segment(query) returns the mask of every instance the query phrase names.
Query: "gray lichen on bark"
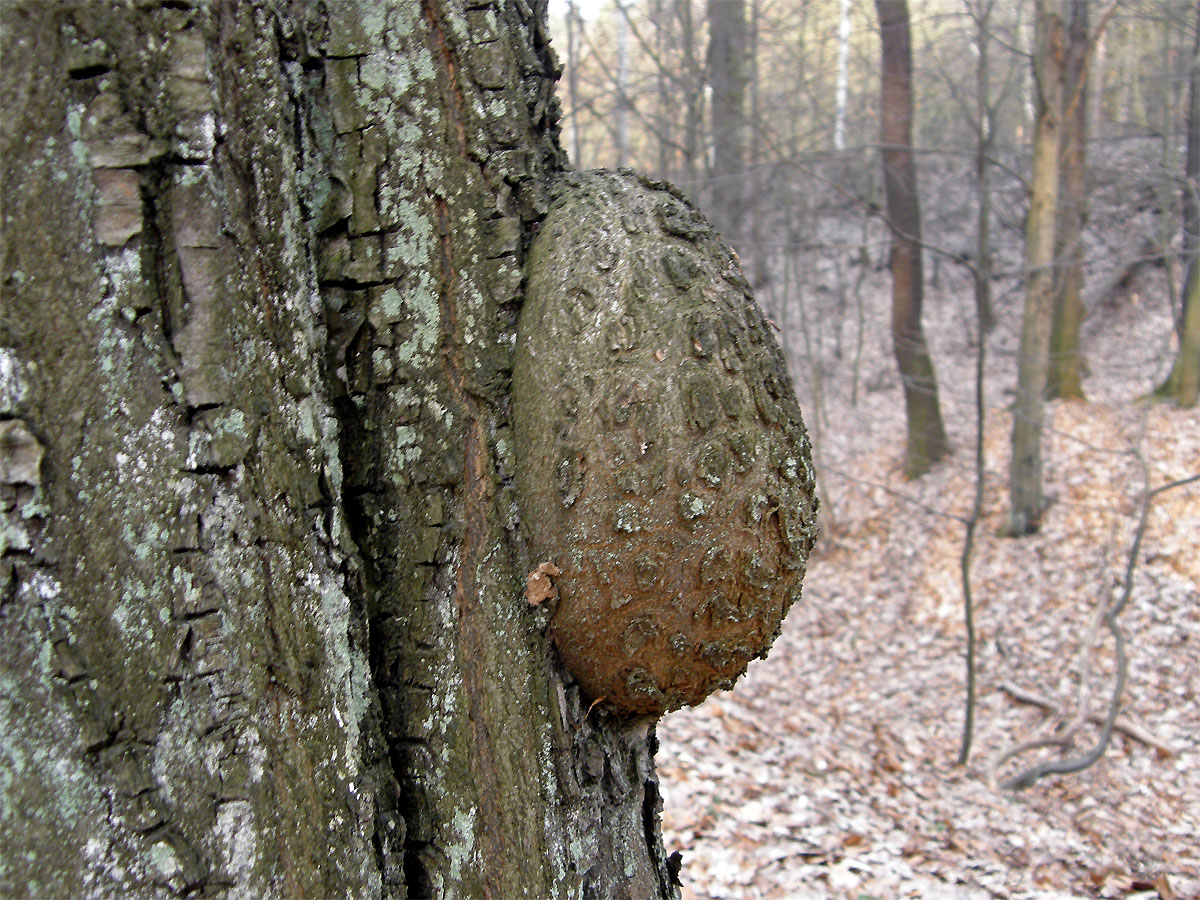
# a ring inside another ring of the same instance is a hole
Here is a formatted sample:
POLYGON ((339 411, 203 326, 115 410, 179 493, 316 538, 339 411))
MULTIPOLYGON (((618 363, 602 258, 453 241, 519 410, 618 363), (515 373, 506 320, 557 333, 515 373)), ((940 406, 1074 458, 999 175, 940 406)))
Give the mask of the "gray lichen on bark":
POLYGON ((18 895, 167 896, 203 890, 248 895, 380 890, 371 842, 373 809, 357 727, 364 714, 367 668, 344 580, 352 548, 339 533, 337 421, 309 362, 324 355, 316 282, 304 264, 303 215, 292 184, 299 149, 260 133, 294 119, 294 104, 281 77, 244 80, 243 72, 279 72, 281 53, 269 10, 33 4, 5 9, 5 58, 27 60, 6 82, 5 182, 5 341, 19 361, 20 414, 45 448, 42 513, 29 547, 5 554, 5 671, 22 675, 5 693, 5 750, 13 777, 6 792, 4 892, 18 895), (230 138, 218 146, 218 122, 230 138))
POLYGON ((653 730, 588 707, 520 593, 532 557, 519 530, 510 388, 528 245, 549 206, 548 189, 562 169, 543 9, 516 2, 343 2, 322 4, 9 4, 4 7, 3 78, 3 338, 0 349, 0 416, 7 455, 0 500, 5 536, 0 573, 0 729, 3 733, 0 894, 98 896, 675 897, 661 842, 653 730))

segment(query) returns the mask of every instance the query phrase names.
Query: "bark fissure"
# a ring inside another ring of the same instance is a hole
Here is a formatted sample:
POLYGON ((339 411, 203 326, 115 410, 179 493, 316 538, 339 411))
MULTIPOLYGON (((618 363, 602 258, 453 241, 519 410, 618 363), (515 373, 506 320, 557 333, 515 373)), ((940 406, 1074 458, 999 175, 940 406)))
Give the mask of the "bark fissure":
POLYGON ((424 17, 430 28, 435 47, 436 55, 442 64, 444 77, 441 82, 447 102, 446 108, 450 113, 450 119, 454 127, 453 133, 460 156, 466 156, 467 150, 465 102, 462 91, 457 79, 457 68, 453 52, 448 44, 441 14, 434 0, 422 0, 421 6, 424 17))
MULTIPOLYGON (((455 404, 464 416, 462 483, 463 534, 459 545, 454 598, 460 624, 457 650, 468 704, 467 716, 472 735, 470 763, 478 798, 480 821, 477 829, 486 859, 501 859, 514 848, 506 846, 503 808, 496 783, 499 774, 492 750, 496 737, 490 733, 483 684, 495 675, 485 667, 492 654, 486 651, 487 639, 478 617, 479 591, 476 575, 489 548, 490 529, 488 523, 493 511, 492 463, 487 450, 486 430, 478 402, 467 390, 461 348, 463 338, 455 298, 457 274, 447 201, 438 197, 436 205, 442 268, 440 275, 439 304, 442 326, 442 359, 455 404)), ((484 897, 501 897, 500 872, 490 866, 484 874, 484 897)), ((453 79, 454 66, 439 29, 439 45, 443 48, 447 79, 453 79)), ((460 137, 464 132, 461 122, 455 121, 460 137)))

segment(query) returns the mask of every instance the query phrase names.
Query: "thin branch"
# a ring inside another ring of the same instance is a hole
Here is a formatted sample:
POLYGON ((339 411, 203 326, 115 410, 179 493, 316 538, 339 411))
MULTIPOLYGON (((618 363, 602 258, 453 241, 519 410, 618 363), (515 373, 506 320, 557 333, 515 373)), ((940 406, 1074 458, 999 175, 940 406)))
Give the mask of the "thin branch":
POLYGON ((983 395, 984 365, 986 340, 983 336, 983 324, 981 321, 976 371, 976 404, 977 426, 975 457, 975 487, 972 507, 965 522, 965 531, 960 563, 966 643, 966 689, 963 732, 957 764, 965 765, 969 758, 973 737, 976 701, 976 635, 974 619, 974 605, 971 584, 971 565, 975 533, 981 514, 986 475, 984 452, 985 408, 983 395))
MULTIPOLYGON (((1032 767, 1001 783, 1002 789, 1015 791, 1025 789, 1046 775, 1069 774, 1084 770, 1098 761, 1107 748, 1116 724, 1128 670, 1124 636, 1116 621, 1131 597, 1135 572, 1153 501, 1161 493, 1182 486, 1200 481, 1200 473, 1159 486, 1144 493, 1138 525, 1128 557, 1121 596, 1105 612, 1104 621, 1115 641, 1116 676, 1108 709, 1102 720, 1101 732, 1096 742, 1089 751, 1078 757, 1049 761, 1032 767)), ((1149 481, 1149 471, 1144 457, 1138 452, 1137 457, 1142 467, 1145 480, 1149 481)), ((1024 745, 1005 755, 1000 762, 1033 747, 1024 745)), ((1045 742, 1033 742, 1040 746, 1048 746, 1045 742)))
POLYGON ((947 519, 965 524, 967 520, 962 516, 943 511, 924 503, 912 496, 905 494, 879 482, 869 480, 856 477, 845 471, 830 465, 825 465, 825 471, 839 476, 850 482, 878 489, 893 497, 919 509, 932 516, 947 519))
MULTIPOLYGON (((1170 757, 1176 756, 1177 752, 1173 747, 1150 733, 1144 727, 1119 716, 1114 725, 1114 730, 1123 734, 1170 757)), ((1057 704, 1051 699, 1043 695, 1022 688, 1011 682, 1003 682, 997 687, 1016 701, 1041 708, 1052 716, 1059 716, 1061 712, 1057 704)), ((1105 719, 1099 713, 1093 712, 1087 717, 1090 722, 1101 725, 1105 719)), ((1012 758, 1010 753, 1004 758, 1012 758)))

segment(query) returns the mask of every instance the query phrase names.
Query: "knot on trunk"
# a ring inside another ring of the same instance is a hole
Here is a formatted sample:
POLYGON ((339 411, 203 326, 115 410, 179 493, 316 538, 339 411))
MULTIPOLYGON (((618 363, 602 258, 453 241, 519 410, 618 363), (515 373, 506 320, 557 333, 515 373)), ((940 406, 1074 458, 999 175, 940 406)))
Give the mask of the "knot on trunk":
POLYGON ((561 570, 554 582, 560 596, 550 626, 563 662, 588 694, 623 714, 652 715, 700 702, 714 690, 730 687, 752 659, 766 654, 790 605, 799 597, 806 561, 816 536, 816 494, 810 447, 784 361, 733 255, 698 212, 671 187, 627 173, 597 172, 567 176, 529 252, 526 301, 520 315, 513 385, 513 415, 517 446, 517 490, 524 530, 536 559, 552 561, 561 570))

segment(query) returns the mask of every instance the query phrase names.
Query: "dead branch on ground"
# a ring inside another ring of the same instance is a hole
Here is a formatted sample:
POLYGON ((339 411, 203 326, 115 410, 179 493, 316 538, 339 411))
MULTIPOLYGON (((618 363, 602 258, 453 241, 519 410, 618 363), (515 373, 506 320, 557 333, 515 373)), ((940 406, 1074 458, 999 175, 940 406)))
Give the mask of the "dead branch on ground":
MULTIPOLYGON (((1118 717, 1114 723, 1113 730, 1154 749, 1168 757, 1177 756, 1177 751, 1168 744, 1151 733, 1141 725, 1130 721, 1126 718, 1118 717)), ((1006 681, 997 685, 998 689, 1007 694, 1018 702, 1039 707, 1053 717, 1061 716, 1060 707, 1049 697, 1020 687, 1012 682, 1006 681)), ((998 757, 988 765, 993 770, 1015 754, 1010 751, 1002 757, 998 757)), ((1091 712, 1086 719, 1095 724, 1103 724, 1105 718, 1097 712, 1091 712)), ((1061 742, 1056 740, 1051 742, 1057 744, 1061 742)))
MULTIPOLYGON (((1046 775, 1069 774, 1085 770, 1098 761, 1105 751, 1115 730, 1128 669, 1124 636, 1116 621, 1132 595, 1133 578, 1153 501, 1158 495, 1174 488, 1200 481, 1199 473, 1143 491, 1139 521, 1129 553, 1120 596, 1103 610, 1103 623, 1113 637, 1116 660, 1116 675, 1113 690, 1106 713, 1102 716, 1090 714, 1081 709, 1069 726, 1058 734, 1046 735, 1024 743, 993 758, 988 768, 989 782, 994 783, 999 766, 1011 759, 1033 750, 1050 746, 1067 747, 1083 722, 1098 720, 1101 724, 1101 732, 1093 747, 1081 756, 1048 761, 1034 766, 1000 783, 1003 789, 1013 791, 1025 789, 1046 775)), ((1142 468, 1145 483, 1149 483, 1149 471, 1143 455, 1136 453, 1142 468)))

